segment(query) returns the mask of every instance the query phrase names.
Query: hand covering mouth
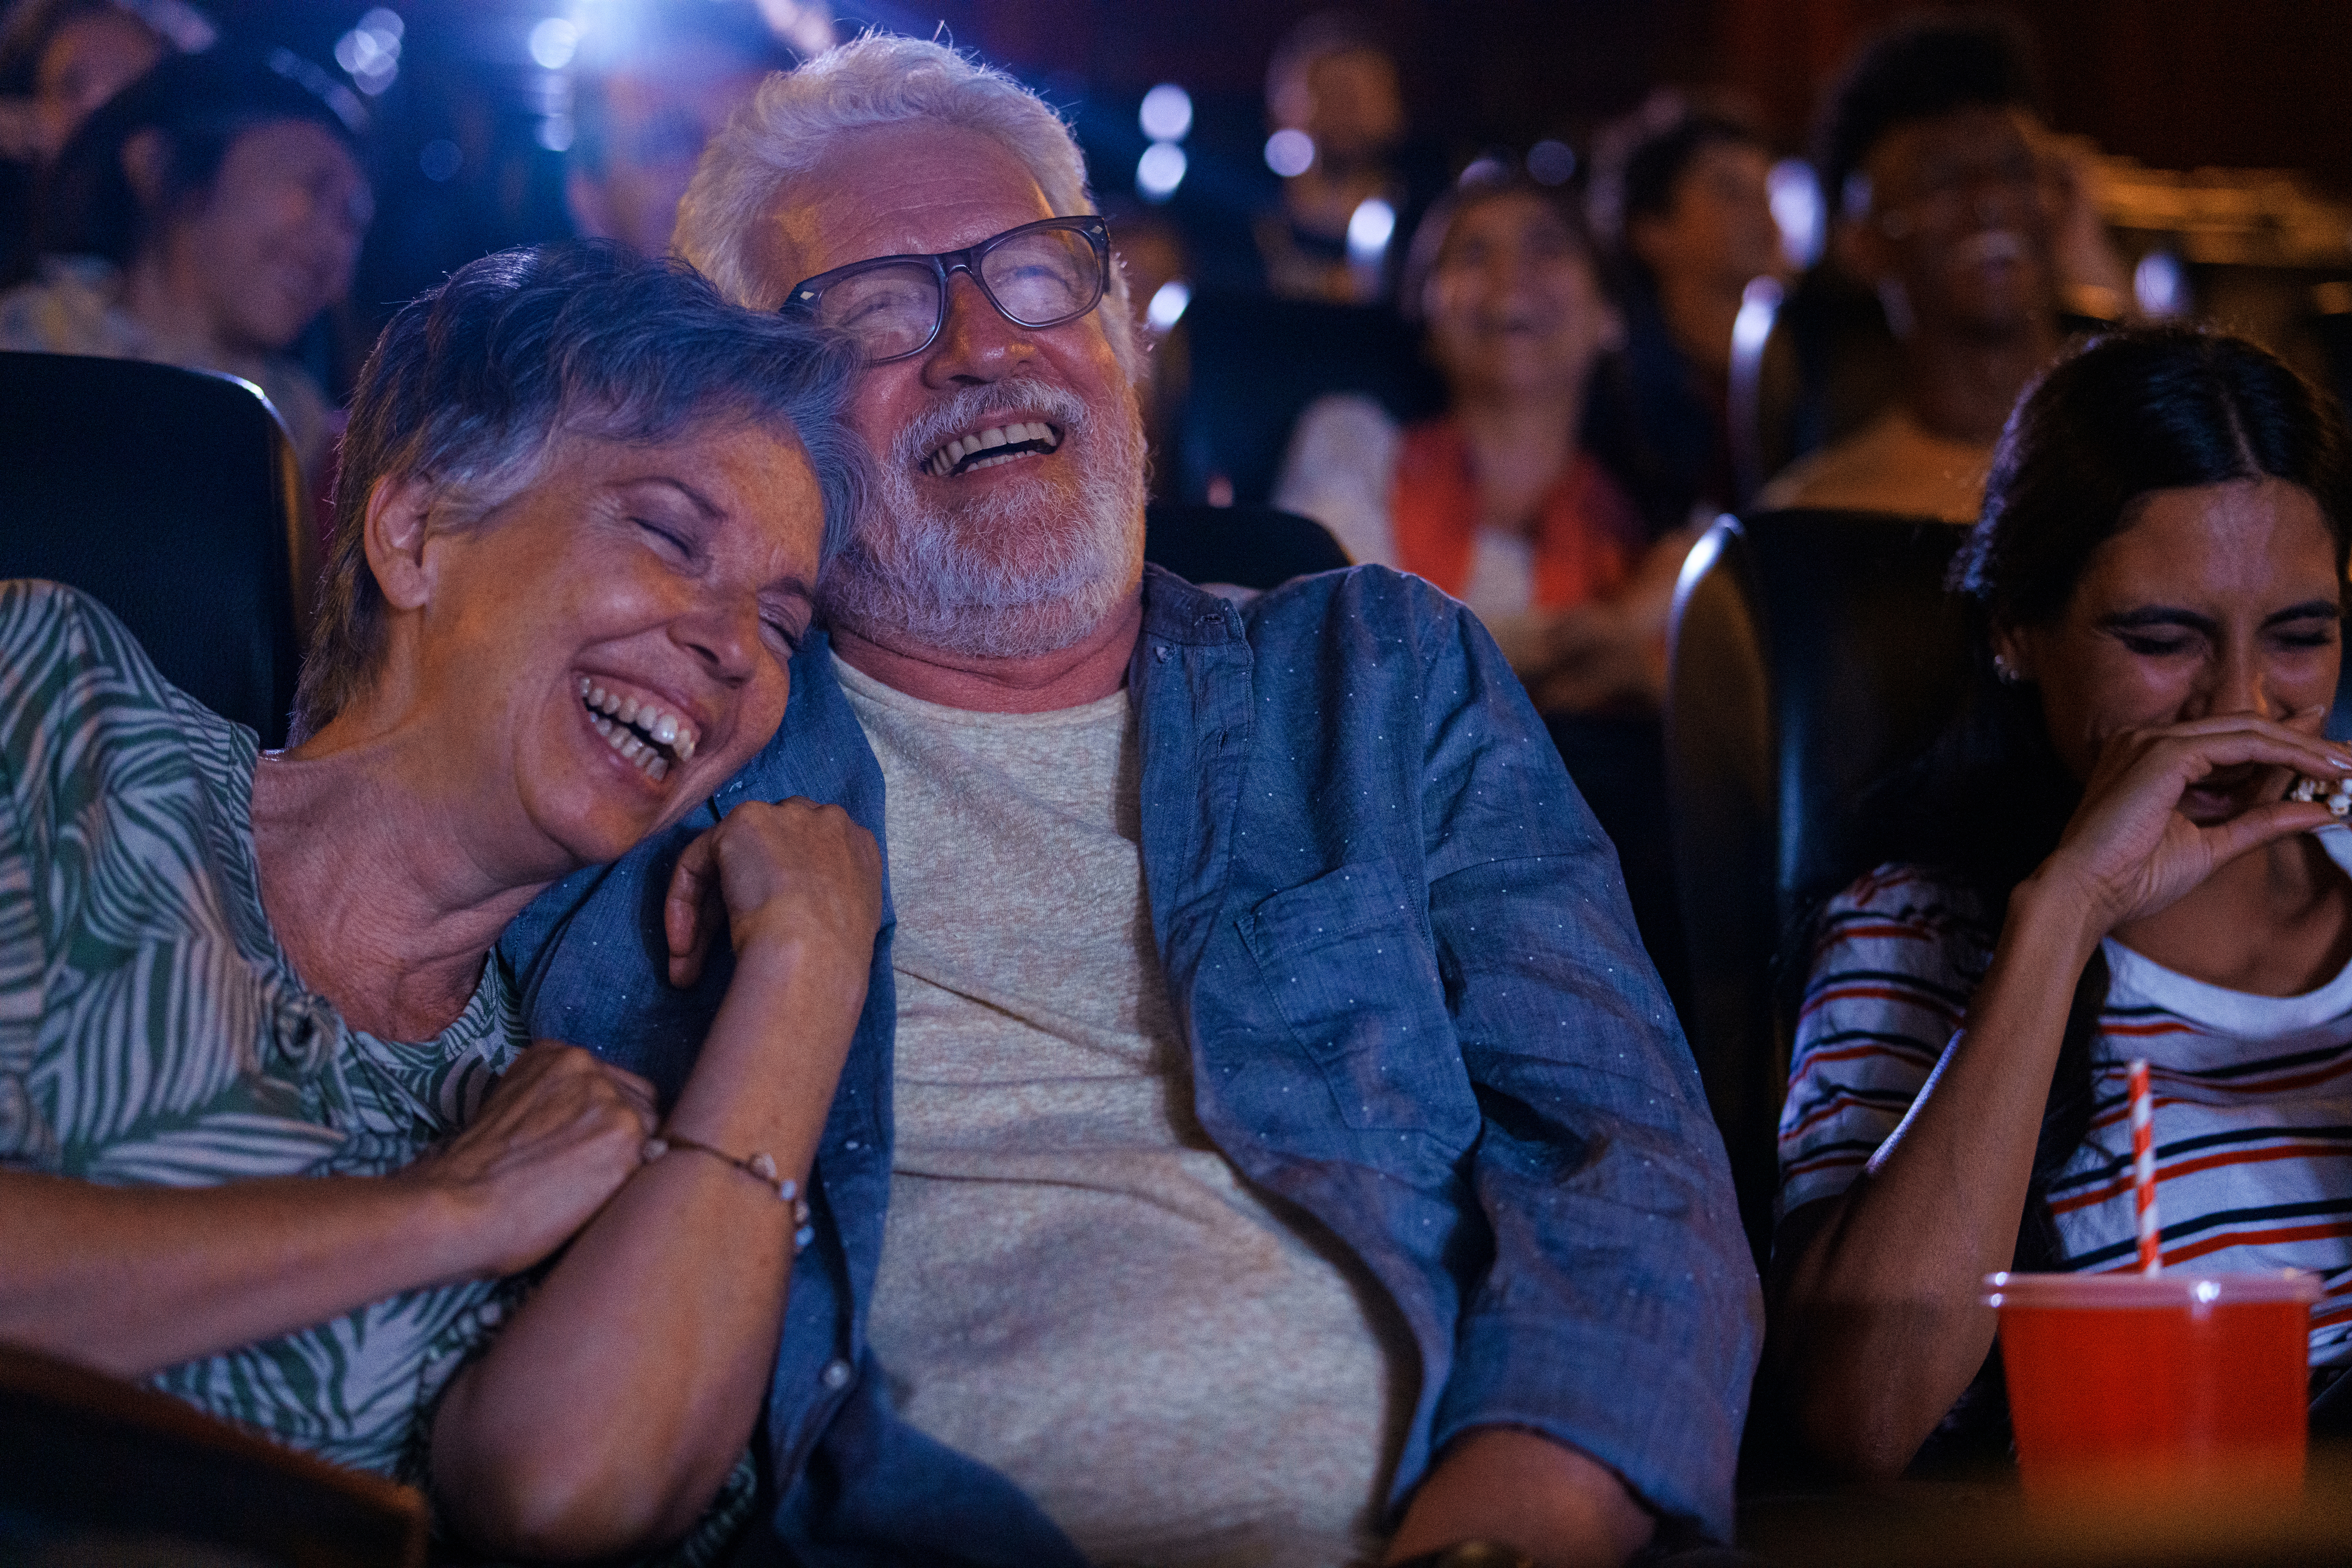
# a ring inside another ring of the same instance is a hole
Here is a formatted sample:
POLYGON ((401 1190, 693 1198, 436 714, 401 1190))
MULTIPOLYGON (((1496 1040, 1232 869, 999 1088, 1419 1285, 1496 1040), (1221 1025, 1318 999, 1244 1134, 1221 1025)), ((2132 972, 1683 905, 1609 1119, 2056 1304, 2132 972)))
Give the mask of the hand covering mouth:
POLYGON ((691 759, 699 742, 699 735, 688 718, 657 702, 609 691, 590 676, 579 676, 578 692, 593 727, 617 753, 656 782, 662 780, 671 767, 691 759))
POLYGON ((922 470, 933 476, 944 477, 1001 464, 1022 455, 1052 453, 1059 447, 1064 436, 1055 427, 1041 421, 1014 421, 974 430, 955 437, 935 449, 921 462, 922 470))

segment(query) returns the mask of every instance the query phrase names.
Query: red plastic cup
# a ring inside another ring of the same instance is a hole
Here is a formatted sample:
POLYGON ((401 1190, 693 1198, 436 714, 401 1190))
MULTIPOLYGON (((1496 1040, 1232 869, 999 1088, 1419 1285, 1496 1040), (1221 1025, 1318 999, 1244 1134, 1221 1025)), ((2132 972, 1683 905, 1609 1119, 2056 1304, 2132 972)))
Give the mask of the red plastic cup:
POLYGON ((2030 1502, 2074 1508, 2090 1503, 2172 1511, 2222 1493, 2240 1508, 2253 1500, 2292 1503, 2302 1489, 2306 1450, 2308 1314, 2320 1285, 2315 1276, 2291 1271, 2245 1274, 1994 1274, 1987 1277, 1988 1302, 2000 1310, 2000 1334, 2023 1487, 2030 1502))

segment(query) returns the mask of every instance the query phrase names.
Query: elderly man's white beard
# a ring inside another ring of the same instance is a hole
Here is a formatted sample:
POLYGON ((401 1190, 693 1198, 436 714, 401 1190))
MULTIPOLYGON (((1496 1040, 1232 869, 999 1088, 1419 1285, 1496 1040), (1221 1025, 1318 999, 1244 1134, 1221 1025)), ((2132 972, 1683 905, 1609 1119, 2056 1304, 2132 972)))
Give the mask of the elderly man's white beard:
POLYGON ((868 638, 980 657, 1006 658, 1045 654, 1073 645, 1099 625, 1133 588, 1141 571, 1145 448, 1138 404, 1130 393, 1113 410, 1094 410, 1065 389, 1033 381, 967 388, 902 432, 883 461, 852 540, 824 576, 822 597, 827 620, 868 638), (1039 414, 1065 433, 1056 461, 1078 464, 1076 497, 1041 472, 990 486, 967 503, 945 508, 929 504, 915 484, 919 466, 943 441, 1000 415, 1039 414))

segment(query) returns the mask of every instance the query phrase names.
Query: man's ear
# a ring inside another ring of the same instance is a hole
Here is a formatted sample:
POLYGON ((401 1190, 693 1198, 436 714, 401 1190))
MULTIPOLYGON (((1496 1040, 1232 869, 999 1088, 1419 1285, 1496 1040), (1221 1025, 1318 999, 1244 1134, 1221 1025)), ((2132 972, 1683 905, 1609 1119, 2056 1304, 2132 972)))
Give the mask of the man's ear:
POLYGON ((434 576, 425 559, 429 513, 436 487, 418 477, 387 476, 377 480, 369 496, 363 520, 362 540, 368 564, 388 604, 402 611, 421 608, 430 598, 434 576))
POLYGON ((120 154, 124 175, 140 207, 152 215, 163 201, 171 150, 163 132, 152 127, 137 131, 125 141, 120 154))

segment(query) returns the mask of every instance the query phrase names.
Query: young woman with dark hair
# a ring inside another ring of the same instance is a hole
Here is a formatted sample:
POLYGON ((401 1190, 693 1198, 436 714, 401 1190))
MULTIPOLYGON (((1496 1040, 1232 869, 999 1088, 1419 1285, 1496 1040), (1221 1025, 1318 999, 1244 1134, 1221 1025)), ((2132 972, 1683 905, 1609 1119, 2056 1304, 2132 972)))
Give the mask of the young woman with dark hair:
POLYGON ((2099 1271, 2133 1266, 2136 1237, 2123 1077, 2129 1058, 2153 1061, 2166 1259, 2201 1270, 2313 1269, 2326 1281, 2311 1338, 2315 1366, 2352 1357, 2352 834, 2322 806, 2286 799, 2295 777, 2352 777, 2352 753, 2321 733, 2338 683, 2340 616, 2352 520, 2352 447, 2332 402, 2262 348, 2221 334, 2160 328, 2103 337, 2051 369, 2011 415, 1980 518, 1953 570, 1979 625, 1978 666, 1963 712, 1927 756, 1883 790, 1865 868, 1815 922, 1781 1133, 1782 1211, 1773 1269, 1771 1362, 1811 1446, 1841 1468, 1881 1476, 1906 1469, 1986 1368, 1996 1321, 1981 1301, 1983 1274, 2009 1267, 2099 1271))

